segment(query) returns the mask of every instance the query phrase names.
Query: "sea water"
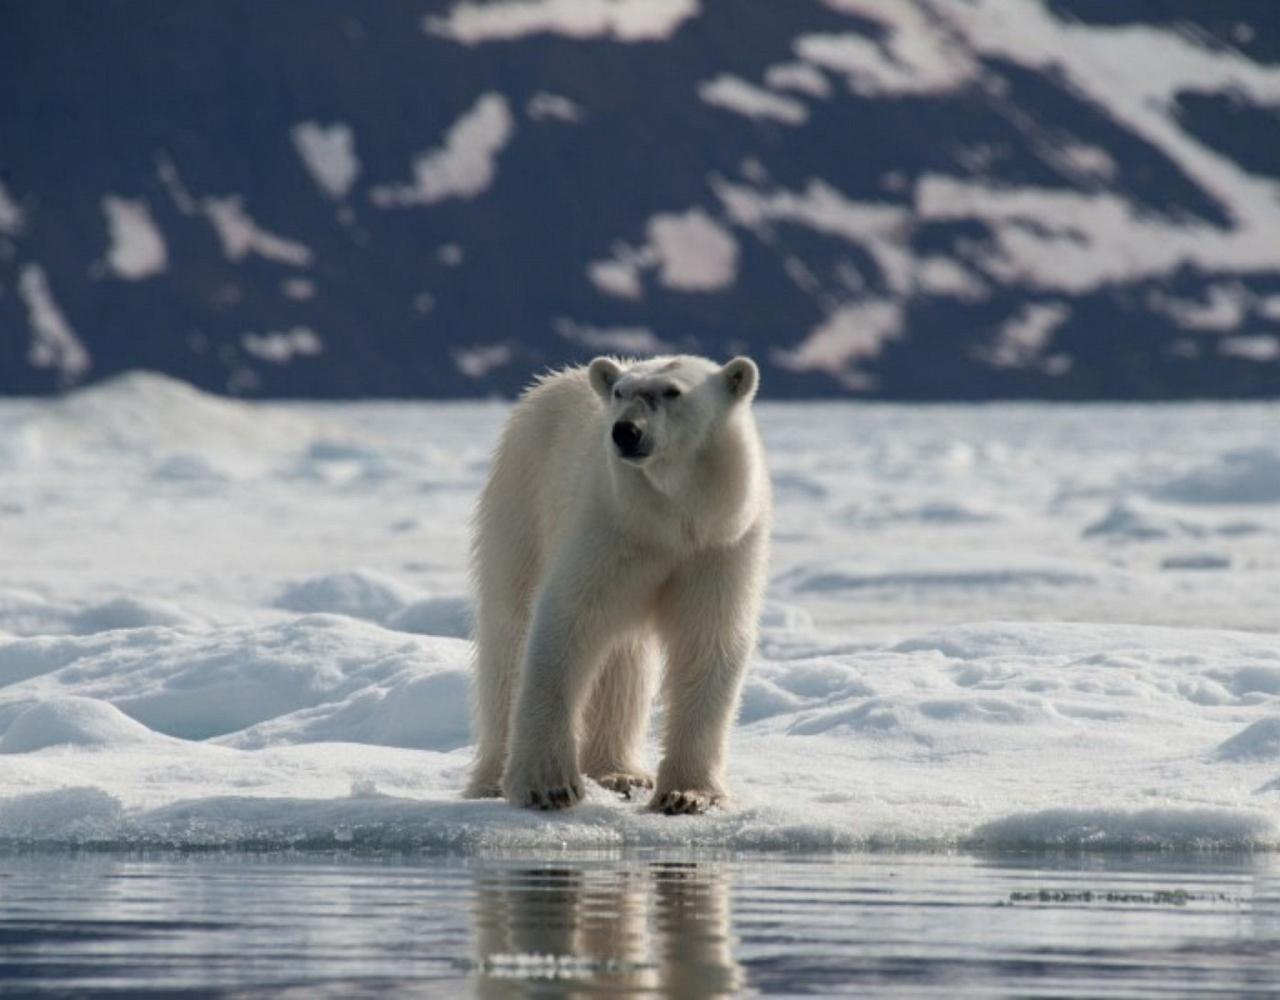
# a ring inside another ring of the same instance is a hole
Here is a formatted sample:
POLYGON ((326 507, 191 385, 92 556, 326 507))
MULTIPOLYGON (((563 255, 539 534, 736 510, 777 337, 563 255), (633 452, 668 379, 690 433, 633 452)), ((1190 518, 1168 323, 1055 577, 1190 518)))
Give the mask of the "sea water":
POLYGON ((607 994, 684 996, 900 993, 904 995, 1162 995, 1195 989, 1233 994, 1280 992, 1280 861, 1272 855, 1092 854, 1061 855, 872 854, 831 857, 737 857, 649 855, 504 857, 406 857, 299 854, 124 854, 40 852, 0 855, 0 994, 97 996, 110 994, 358 996, 412 995, 506 997, 607 994))

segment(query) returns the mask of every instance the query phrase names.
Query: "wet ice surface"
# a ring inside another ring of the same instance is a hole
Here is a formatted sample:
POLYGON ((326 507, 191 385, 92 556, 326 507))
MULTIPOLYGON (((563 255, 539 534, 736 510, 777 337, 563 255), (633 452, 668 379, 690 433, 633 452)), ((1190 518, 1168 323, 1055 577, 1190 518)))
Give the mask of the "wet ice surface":
POLYGON ((677 996, 889 992, 911 995, 1161 996, 1203 987, 1234 995, 1276 993, 1280 977, 1273 959, 1280 925, 1280 872, 1274 855, 986 856, 908 855, 711 859, 631 856, 593 859, 379 858, 321 855, 133 856, 40 854, 0 859, 0 980, 25 991, 75 994, 251 995, 292 991, 296 996, 467 995, 494 997, 644 993, 677 996))

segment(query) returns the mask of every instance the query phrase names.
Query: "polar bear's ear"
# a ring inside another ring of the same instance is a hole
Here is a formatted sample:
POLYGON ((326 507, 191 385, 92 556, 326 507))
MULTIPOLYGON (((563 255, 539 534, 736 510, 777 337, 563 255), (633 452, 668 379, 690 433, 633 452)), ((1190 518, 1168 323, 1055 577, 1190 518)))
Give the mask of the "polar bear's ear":
POLYGON ((598 357, 591 362, 589 368, 589 379, 593 389, 601 399, 608 401, 615 383, 622 374, 623 370, 613 359, 606 357, 598 357))
POLYGON ((754 396, 759 382, 759 374, 757 366, 750 358, 739 356, 727 363, 720 371, 720 376, 724 381, 730 395, 739 400, 748 401, 754 396))

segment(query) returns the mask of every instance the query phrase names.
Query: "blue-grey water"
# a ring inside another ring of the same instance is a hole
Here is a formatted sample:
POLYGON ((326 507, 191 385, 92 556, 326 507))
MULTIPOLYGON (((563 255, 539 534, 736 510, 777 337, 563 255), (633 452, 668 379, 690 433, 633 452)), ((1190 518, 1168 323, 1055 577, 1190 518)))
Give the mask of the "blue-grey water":
POLYGON ((11 854, 0 855, 0 995, 329 996, 553 997, 598 994, 698 997, 751 994, 1137 996, 1201 991, 1226 995, 1280 993, 1280 860, 1270 855, 999 856, 878 854, 832 858, 684 859, 636 856, 588 859, 371 858, 300 855, 11 854))

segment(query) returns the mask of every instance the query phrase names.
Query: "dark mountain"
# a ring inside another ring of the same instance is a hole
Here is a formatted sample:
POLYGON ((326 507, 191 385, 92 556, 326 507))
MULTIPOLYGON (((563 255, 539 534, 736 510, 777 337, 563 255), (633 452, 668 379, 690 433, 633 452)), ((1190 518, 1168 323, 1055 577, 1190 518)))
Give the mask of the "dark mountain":
POLYGON ((0 393, 42 393, 134 368, 158 369, 212 390, 264 396, 461 396, 516 392, 534 369, 603 354, 689 349, 715 356, 748 351, 763 363, 770 396, 848 395, 903 399, 1156 398, 1280 395, 1280 22, 1273 0, 1205 2, 980 0, 505 0, 487 3, 184 0, 0 0, 0 393))

